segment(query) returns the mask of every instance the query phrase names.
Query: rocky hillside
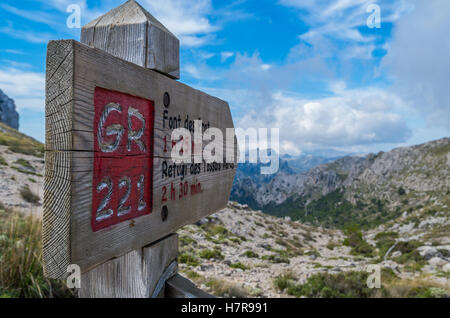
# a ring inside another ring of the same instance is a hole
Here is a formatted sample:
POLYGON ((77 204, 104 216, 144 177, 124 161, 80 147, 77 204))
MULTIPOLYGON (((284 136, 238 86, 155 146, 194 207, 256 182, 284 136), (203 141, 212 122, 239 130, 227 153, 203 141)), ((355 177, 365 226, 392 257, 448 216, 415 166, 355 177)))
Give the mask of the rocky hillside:
POLYGON ((180 270, 202 289, 219 296, 231 297, 322 297, 326 296, 389 297, 450 296, 450 212, 444 207, 432 212, 424 209, 408 214, 368 232, 362 233, 357 229, 342 231, 309 226, 297 222, 270 216, 259 211, 253 211, 248 206, 230 202, 226 209, 193 225, 180 229, 180 270), (368 291, 366 286, 367 270, 369 264, 379 264, 382 275, 382 289, 368 291), (327 287, 331 289, 334 294, 326 294, 327 287))
MULTIPOLYGON (((342 230, 313 225, 314 219, 307 222, 294 221, 287 217, 278 218, 231 201, 226 209, 180 230, 180 271, 203 289, 218 296, 233 297, 450 297, 450 192, 434 189, 435 185, 448 186, 448 171, 444 171, 448 158, 448 140, 441 140, 421 146, 395 150, 391 153, 364 158, 345 158, 315 169, 317 178, 312 181, 304 181, 298 176, 284 181, 303 185, 304 193, 312 193, 306 216, 328 214, 323 220, 334 222, 341 219, 349 207, 358 206, 359 195, 364 199, 365 191, 357 192, 368 184, 393 191, 388 202, 402 201, 397 214, 366 231, 354 226, 342 230), (382 289, 368 289, 366 283, 368 275, 367 269, 369 264, 379 264, 382 275, 382 289), (379 159, 390 163, 390 169, 377 165, 379 159), (344 183, 352 178, 357 187, 344 183), (434 173, 442 174, 444 178, 435 178, 434 173), (420 166, 420 162, 427 162, 427 166, 420 166), (318 194, 318 200, 311 199, 318 194)), ((0 216, 8 211, 19 211, 41 215, 44 166, 43 157, 43 145, 5 125, 0 124, 0 216)), ((369 215, 382 215, 384 210, 368 213, 364 210, 370 207, 361 206, 360 221, 369 215)), ((385 195, 381 192, 373 197, 375 207, 381 202, 384 209, 385 195)), ((15 240, 5 234, 0 232, 0 243, 15 240)), ((280 208, 276 214, 289 214, 289 210, 280 208)), ((281 203, 289 202, 289 197, 281 203)))
POLYGON ((417 146, 395 149, 386 153, 372 154, 365 157, 345 157, 333 162, 313 168, 306 173, 294 174, 279 173, 267 184, 257 185, 247 178, 243 180, 234 190, 234 199, 271 214, 279 216, 286 216, 314 224, 335 227, 342 227, 348 223, 353 222, 370 227, 398 217, 404 209, 412 209, 429 204, 432 197, 441 200, 447 195, 450 188, 450 139, 446 138, 417 146))
POLYGON ((15 129, 19 129, 19 115, 16 110, 15 102, 0 90, 0 122, 1 122, 15 129))
POLYGON ((35 140, 20 133, 16 130, 0 122, 0 200, 5 207, 27 212, 31 211, 41 216, 42 209, 43 185, 44 163, 44 145, 35 140))

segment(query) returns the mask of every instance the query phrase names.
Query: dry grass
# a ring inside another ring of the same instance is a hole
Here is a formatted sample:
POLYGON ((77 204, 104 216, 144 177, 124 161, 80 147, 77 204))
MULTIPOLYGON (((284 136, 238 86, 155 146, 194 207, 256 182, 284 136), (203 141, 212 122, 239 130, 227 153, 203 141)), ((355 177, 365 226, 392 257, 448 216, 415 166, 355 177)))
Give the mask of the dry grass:
POLYGON ((296 283, 297 279, 294 274, 290 272, 277 276, 274 280, 274 286, 280 291, 296 297, 327 298, 344 298, 348 297, 355 298, 450 298, 450 292, 449 285, 445 286, 431 281, 429 277, 410 279, 403 279, 395 275, 393 271, 383 268, 382 273, 381 289, 369 289, 366 284, 368 275, 366 272, 348 272, 337 274, 332 274, 322 273, 311 276, 303 285, 296 283))
POLYGON ((13 298, 20 297, 35 298, 58 297, 70 297, 74 295, 65 287, 64 283, 47 279, 43 276, 42 263, 41 224, 40 220, 32 216, 25 217, 18 213, 1 209, 0 216, 0 298, 13 298))
POLYGON ((0 145, 8 146, 11 151, 17 153, 36 156, 36 157, 44 158, 44 145, 32 138, 27 136, 8 126, 0 122, 0 145))
POLYGON ((410 279, 394 280, 388 284, 389 293, 391 297, 396 298, 450 298, 450 286, 437 283, 425 278, 418 278, 416 279, 410 279))
POLYGON ((241 287, 234 283, 220 279, 215 278, 211 278, 205 277, 192 270, 188 270, 190 271, 185 271, 185 275, 190 279, 198 286, 204 285, 208 289, 206 291, 217 297, 234 298, 245 298, 250 296, 257 297, 260 291, 252 290, 247 290, 241 287))
POLYGON ((234 298, 243 298, 248 297, 247 291, 233 283, 224 280, 218 279, 211 279, 204 284, 210 289, 210 292, 217 297, 234 298))

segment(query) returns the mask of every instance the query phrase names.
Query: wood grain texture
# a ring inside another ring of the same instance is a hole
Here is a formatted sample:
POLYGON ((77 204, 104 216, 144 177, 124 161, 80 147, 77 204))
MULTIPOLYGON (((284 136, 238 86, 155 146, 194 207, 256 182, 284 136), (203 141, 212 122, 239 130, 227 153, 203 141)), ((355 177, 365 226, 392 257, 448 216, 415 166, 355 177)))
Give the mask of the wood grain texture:
POLYGON ((215 297, 197 288, 192 282, 180 275, 177 275, 167 281, 166 286, 166 290, 165 297, 168 298, 215 298, 215 297))
POLYGON ((73 42, 50 42, 48 49, 46 83, 46 137, 44 199, 43 229, 42 233, 44 270, 45 276, 62 278, 66 276, 67 267, 70 263, 70 228, 72 197, 71 175, 72 159, 72 153, 63 149, 71 149, 72 138, 73 80, 73 42))
MULTIPOLYGON (((161 276, 172 263, 177 260, 178 252, 178 236, 174 234, 156 243, 138 250, 135 250, 120 257, 107 262, 82 275, 80 295, 81 298, 149 298, 153 295, 157 284, 161 276)), ((163 288, 158 296, 163 297, 165 292, 163 288)))
MULTIPOLYGON (((163 112, 167 110, 169 116, 180 116, 184 120, 188 115, 190 119, 200 119, 225 132, 226 128, 233 128, 233 123, 228 104, 220 99, 213 97, 175 81, 157 72, 137 66, 109 54, 74 41, 56 41, 62 43, 49 45, 49 56, 54 54, 58 45, 70 48, 73 59, 72 68, 73 79, 71 88, 59 87, 60 91, 48 94, 63 96, 65 104, 54 104, 54 99, 48 99, 47 116, 56 113, 55 108, 71 115, 55 119, 54 125, 48 122, 47 131, 51 131, 51 135, 47 137, 48 158, 52 158, 54 149, 65 154, 47 163, 47 173, 50 177, 48 185, 62 185, 60 189, 67 189, 67 200, 61 201, 59 209, 64 208, 64 213, 56 214, 54 211, 46 215, 59 215, 70 224, 70 236, 57 251, 65 261, 64 265, 75 264, 79 265, 83 273, 104 262, 156 241, 185 225, 190 224, 225 207, 229 197, 237 165, 219 171, 167 178, 163 178, 162 168, 164 161, 171 163, 170 153, 163 152, 164 137, 170 138, 172 130, 164 126, 163 112), (153 101, 155 109, 153 175, 153 200, 152 213, 144 216, 121 223, 94 233, 91 227, 92 201, 92 189, 98 186, 93 184, 94 136, 94 93, 96 87, 124 93, 153 101), (172 182, 176 188, 182 182, 187 182, 191 185, 201 183, 202 192, 192 196, 177 197, 176 200, 162 201, 164 187, 170 189, 172 182), (162 221, 161 212, 163 206, 167 206, 169 212, 167 221, 162 221), (168 108, 164 107, 163 99, 166 92, 171 96, 171 102, 168 108), (71 90, 73 96, 65 97, 71 90)), ((62 271, 50 271, 50 278, 61 278, 62 271)), ((44 232, 55 232, 49 228, 53 222, 47 221, 44 232)), ((65 197, 56 192, 58 200, 65 197)), ((48 262, 46 267, 53 267, 54 263, 48 262)), ((53 209, 48 199, 47 207, 53 209)), ((53 248, 51 254, 57 253, 53 248)))
POLYGON ((143 8, 135 1, 131 0, 116 8, 86 25, 82 28, 81 37, 81 42, 90 46, 101 49, 113 55, 141 66, 155 70, 174 78, 179 79, 180 75, 179 50, 179 40, 155 18, 143 8))

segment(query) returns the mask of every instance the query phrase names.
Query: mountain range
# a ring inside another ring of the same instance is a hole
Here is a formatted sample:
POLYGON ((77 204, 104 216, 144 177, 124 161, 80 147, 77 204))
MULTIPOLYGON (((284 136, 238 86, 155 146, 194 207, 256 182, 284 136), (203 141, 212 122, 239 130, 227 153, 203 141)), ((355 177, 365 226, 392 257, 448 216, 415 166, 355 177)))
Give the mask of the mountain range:
POLYGON ((319 164, 331 158, 316 157, 312 156, 297 160, 296 164, 305 160, 305 166, 293 166, 290 160, 280 159, 280 171, 271 177, 251 176, 250 172, 258 173, 257 165, 252 168, 247 166, 237 175, 232 192, 232 200, 248 205, 252 208, 280 217, 287 217, 316 225, 335 227, 342 227, 352 222, 368 227, 375 226, 398 216, 405 210, 429 203, 430 198, 441 198, 450 192, 450 176, 449 172, 450 156, 450 137, 438 140, 415 146, 398 148, 386 153, 371 154, 364 156, 346 156, 327 163, 319 164))

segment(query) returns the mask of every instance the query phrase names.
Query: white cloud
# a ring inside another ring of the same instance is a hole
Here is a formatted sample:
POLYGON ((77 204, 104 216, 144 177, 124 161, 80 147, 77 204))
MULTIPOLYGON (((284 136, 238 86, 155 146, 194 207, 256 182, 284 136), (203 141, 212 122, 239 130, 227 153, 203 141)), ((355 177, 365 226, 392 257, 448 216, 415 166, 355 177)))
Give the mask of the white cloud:
POLYGON ((85 8, 87 7, 86 2, 86 0, 36 0, 38 1, 50 6, 51 6, 57 9, 57 10, 65 12, 68 6, 72 4, 76 4, 82 6, 80 7, 85 8))
POLYGON ((184 67, 184 71, 194 78, 197 79, 201 79, 201 77, 200 73, 198 69, 195 65, 191 64, 189 64, 184 67))
POLYGON ((0 52, 2 52, 10 54, 19 55, 23 55, 24 53, 23 51, 12 49, 1 49, 0 52))
POLYGON ((54 22, 55 21, 51 18, 53 17, 47 13, 43 12, 33 11, 24 10, 11 6, 7 4, 2 4, 1 8, 13 14, 32 21, 48 24, 53 24, 54 22))
MULTIPOLYGON (((299 9, 299 17, 311 28, 305 33, 300 35, 300 40, 310 44, 314 47, 316 52, 321 52, 321 54, 333 54, 337 55, 342 59, 351 59, 355 58, 364 59, 370 59, 373 51, 375 47, 373 43, 376 38, 374 35, 363 35, 360 31, 360 27, 366 27, 367 20, 371 13, 367 12, 367 7, 375 2, 372 0, 326 0, 322 1, 304 0, 280 0, 280 4, 299 9), (338 41, 344 41, 345 47, 333 45, 338 41)), ((375 3, 381 7, 381 23, 392 22, 397 20, 410 9, 407 0, 380 0, 375 3)))
POLYGON ((211 35, 220 28, 212 24, 209 17, 213 10, 211 0, 186 1, 182 0, 145 0, 140 3, 153 15, 159 20, 172 32, 180 38, 182 45, 189 46, 200 46, 211 41, 215 38, 211 35))
POLYGON ((330 147, 337 148, 345 148, 357 146, 369 146, 379 144, 388 144, 405 142, 411 135, 411 131, 407 126, 401 113, 406 107, 401 99, 394 95, 380 89, 356 90, 350 90, 340 87, 334 97, 318 99, 306 99, 284 92, 279 91, 273 94, 271 99, 264 106, 249 110, 237 123, 237 127, 257 127, 280 128, 281 148, 282 153, 297 154, 304 148, 330 147))
POLYGON ((410 1, 415 4, 415 8, 410 14, 403 17, 399 20, 394 31, 393 39, 389 46, 388 52, 384 62, 385 69, 392 75, 394 82, 393 90, 400 95, 423 114, 429 125, 433 127, 438 125, 450 131, 450 45, 450 20, 448 16, 450 9, 450 1, 446 0, 422 1, 415 1, 410 1))
MULTIPOLYGON (((211 42, 215 39, 214 33, 221 28, 211 22, 211 17, 213 10, 211 0, 198 0, 194 1, 176 0, 141 0, 139 3, 180 39, 182 45, 189 47, 198 47, 211 42)), ((100 6, 95 8, 88 6, 86 0, 36 0, 47 6, 49 6, 67 15, 67 7, 72 4, 77 4, 81 7, 83 23, 87 23, 115 7, 123 4, 123 0, 106 0, 102 1, 100 6)), ((34 17, 28 12, 24 11, 19 13, 23 16, 27 16, 31 19, 34 17)))
POLYGON ((221 61, 222 63, 226 62, 226 61, 234 56, 234 53, 232 52, 221 52, 221 61))
POLYGON ((41 73, 28 72, 13 68, 8 68, 6 69, 0 69, 0 88, 7 95, 15 100, 18 110, 22 110, 27 109, 39 111, 44 111, 45 107, 45 75, 41 73))
POLYGON ((28 42, 36 44, 45 44, 54 37, 52 34, 43 32, 36 32, 32 30, 24 30, 16 29, 10 22, 7 26, 0 28, 0 33, 3 33, 8 35, 14 38, 27 41, 28 42))
POLYGON ((185 65, 183 68, 182 72, 186 73, 193 78, 198 80, 209 81, 215 81, 219 79, 218 75, 217 70, 213 69, 209 67, 204 63, 198 63, 198 65, 190 64, 185 65))

